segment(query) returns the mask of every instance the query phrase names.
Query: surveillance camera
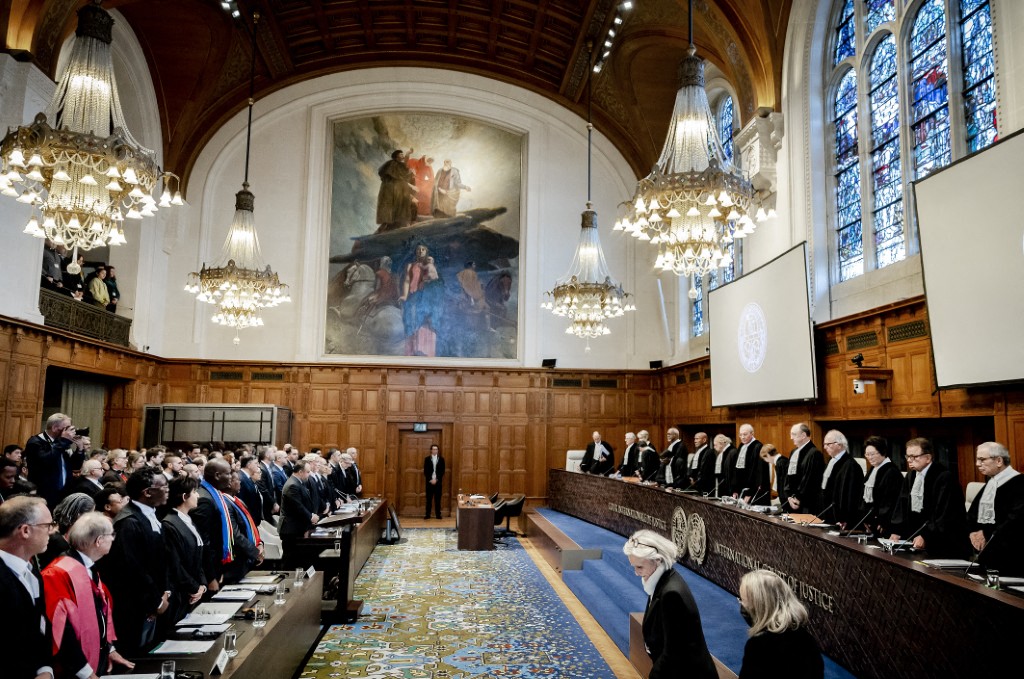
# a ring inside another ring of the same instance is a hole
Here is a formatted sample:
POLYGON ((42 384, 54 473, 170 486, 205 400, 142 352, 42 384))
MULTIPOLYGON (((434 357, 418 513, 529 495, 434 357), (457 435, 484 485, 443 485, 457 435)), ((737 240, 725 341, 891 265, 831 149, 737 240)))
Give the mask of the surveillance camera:
POLYGON ((866 390, 865 387, 865 382, 861 380, 853 380, 853 390, 854 394, 864 394, 866 390))
POLYGON ((864 357, 862 353, 858 353, 851 358, 851 362, 858 367, 862 367, 864 361, 864 357))

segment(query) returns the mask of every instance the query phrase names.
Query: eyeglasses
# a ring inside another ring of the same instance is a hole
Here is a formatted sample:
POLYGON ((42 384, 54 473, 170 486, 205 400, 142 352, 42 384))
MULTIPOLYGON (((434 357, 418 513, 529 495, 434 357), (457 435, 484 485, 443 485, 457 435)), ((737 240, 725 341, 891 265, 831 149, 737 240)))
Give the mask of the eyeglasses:
POLYGON ((920 453, 918 454, 905 454, 905 458, 909 460, 910 459, 915 459, 928 455, 930 455, 930 453, 920 453))
POLYGON ((109 537, 113 540, 115 536, 115 532, 107 532, 98 536, 97 539, 105 537, 109 537))
POLYGON ((977 462, 982 462, 988 460, 993 460, 1000 456, 977 456, 976 459, 977 462))
POLYGON ((824 444, 825 446, 834 445, 839 445, 839 442, 835 441, 825 441, 824 444))
POLYGON ((645 548, 656 550, 654 546, 646 543, 635 537, 631 537, 628 542, 634 547, 647 547, 645 548))
POLYGON ((56 532, 60 525, 56 522, 49 522, 47 523, 42 523, 28 524, 29 526, 34 527, 46 527, 50 533, 56 532))

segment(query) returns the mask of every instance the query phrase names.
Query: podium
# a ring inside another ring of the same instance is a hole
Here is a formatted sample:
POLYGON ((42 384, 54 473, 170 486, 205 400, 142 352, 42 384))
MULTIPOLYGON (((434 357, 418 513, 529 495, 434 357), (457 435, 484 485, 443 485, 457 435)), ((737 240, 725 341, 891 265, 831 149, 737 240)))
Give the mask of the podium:
POLYGON ((495 510, 493 506, 487 498, 477 499, 465 496, 459 496, 457 509, 458 543, 458 550, 475 551, 494 550, 493 541, 495 510))

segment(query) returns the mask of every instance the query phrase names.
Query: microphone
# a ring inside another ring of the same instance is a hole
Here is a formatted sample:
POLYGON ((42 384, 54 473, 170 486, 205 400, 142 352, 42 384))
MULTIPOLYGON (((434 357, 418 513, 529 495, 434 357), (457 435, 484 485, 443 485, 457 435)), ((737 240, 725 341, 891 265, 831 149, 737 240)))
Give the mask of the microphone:
POLYGON ((970 564, 965 571, 963 579, 967 579, 969 572, 976 564, 985 550, 987 550, 989 546, 1001 530, 1003 526, 999 526, 993 533, 991 537, 987 541, 983 548, 975 555, 970 564))
POLYGON ((756 505, 757 501, 762 498, 772 490, 770 488, 757 495, 747 504, 750 505, 756 505))
MULTIPOLYGON (((912 543, 912 540, 920 534, 924 529, 928 525, 926 520, 911 536, 901 541, 912 543)), ((907 545, 901 545, 899 546, 893 545, 893 553, 897 552, 903 549, 907 545)))
POLYGON ((645 478, 642 479, 643 482, 648 482, 655 476, 656 476, 658 470, 660 466, 659 464, 659 467, 655 467, 650 475, 645 478))
POLYGON ((696 479, 691 479, 689 484, 684 488, 680 490, 680 489, 676 488, 675 491, 680 493, 684 493, 688 491, 689 491, 696 481, 696 479))
POLYGON ((720 485, 722 479, 718 479, 715 484, 714 491, 714 496, 717 500, 718 498, 718 491, 719 483, 720 485))
MULTIPOLYGON (((824 509, 814 514, 815 518, 821 519, 821 515, 825 514, 829 510, 836 504, 833 502, 824 509)), ((805 523, 801 525, 807 525, 806 521, 805 523)))
POLYGON ((845 532, 845 535, 841 534, 841 537, 849 537, 855 529, 856 530, 874 511, 873 507, 868 510, 868 512, 862 518, 852 525, 852 527, 845 532))

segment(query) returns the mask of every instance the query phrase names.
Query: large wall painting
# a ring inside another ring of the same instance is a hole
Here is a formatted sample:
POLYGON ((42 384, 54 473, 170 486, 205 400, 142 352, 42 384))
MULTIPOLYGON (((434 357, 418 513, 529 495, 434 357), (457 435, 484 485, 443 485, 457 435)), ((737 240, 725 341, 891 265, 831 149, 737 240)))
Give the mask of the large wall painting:
POLYGON ((466 117, 423 113, 393 113, 336 122, 334 126, 331 221, 325 340, 325 354, 344 355, 514 359, 518 357, 518 304, 523 152, 525 137, 466 117))

